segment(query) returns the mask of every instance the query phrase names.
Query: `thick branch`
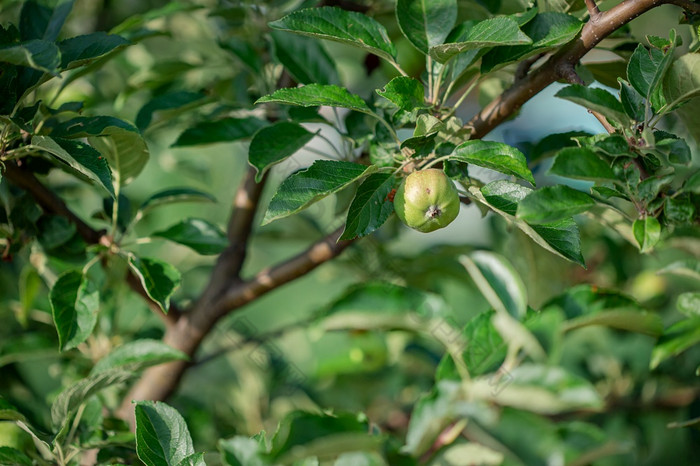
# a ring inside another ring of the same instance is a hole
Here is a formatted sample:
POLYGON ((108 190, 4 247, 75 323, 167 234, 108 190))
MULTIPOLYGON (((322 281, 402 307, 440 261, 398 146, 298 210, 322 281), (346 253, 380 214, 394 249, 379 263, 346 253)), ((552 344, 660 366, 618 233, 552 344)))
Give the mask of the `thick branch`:
MULTIPOLYGON (((4 176, 12 183, 30 193, 45 212, 64 217, 76 226, 76 230, 85 241, 90 244, 100 244, 109 245, 109 240, 102 231, 95 230, 69 209, 65 202, 52 191, 41 183, 33 173, 12 162, 7 162, 5 166, 4 176)), ((127 276, 127 282, 131 289, 144 298, 151 309, 169 326, 175 323, 179 312, 173 304, 167 315, 162 312, 158 305, 149 298, 138 279, 130 272, 127 276)))
MULTIPOLYGON (((176 325, 168 330, 164 338, 165 343, 188 354, 192 357, 202 341, 219 319, 241 308, 247 304, 269 292, 306 274, 317 267, 341 254, 353 241, 337 241, 343 231, 342 227, 312 245, 302 253, 268 269, 261 271, 251 279, 246 281, 232 281, 229 288, 219 296, 200 300, 192 311, 182 315, 176 325)), ((176 361, 148 369, 123 401, 119 414, 126 419, 131 419, 133 415, 132 400, 164 400, 173 393, 188 366, 188 362, 176 361)))
POLYGON ((523 79, 517 82, 499 98, 494 100, 469 121, 466 126, 472 129, 472 139, 482 138, 516 111, 527 101, 553 82, 564 77, 565 70, 569 70, 589 51, 610 34, 641 14, 663 3, 676 3, 680 1, 685 4, 683 0, 626 0, 607 11, 602 12, 593 20, 588 21, 583 27, 579 38, 563 48, 551 57, 546 63, 523 79))

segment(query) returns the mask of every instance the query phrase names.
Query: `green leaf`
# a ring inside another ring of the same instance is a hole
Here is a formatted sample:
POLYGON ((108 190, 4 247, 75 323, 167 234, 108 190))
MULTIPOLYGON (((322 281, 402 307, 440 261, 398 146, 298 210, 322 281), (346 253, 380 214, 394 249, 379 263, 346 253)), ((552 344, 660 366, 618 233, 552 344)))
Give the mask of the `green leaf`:
POLYGON ((226 118, 214 121, 206 121, 199 123, 183 132, 171 147, 179 147, 209 144, 221 142, 231 142, 252 137, 256 131, 266 125, 264 121, 254 117, 248 117, 244 118, 226 118))
POLYGON ((68 166, 72 171, 76 172, 101 186, 114 198, 115 194, 114 188, 112 182, 112 177, 109 165, 106 159, 94 148, 83 142, 67 139, 57 138, 53 138, 46 136, 32 136, 32 145, 39 147, 47 152, 68 166))
POLYGON ((433 464, 440 465, 453 465, 462 464, 463 459, 468 458, 469 464, 477 464, 481 466, 499 466, 505 463, 505 455, 502 451, 498 451, 495 446, 491 448, 476 442, 472 442, 460 443, 456 441, 449 446, 441 450, 437 455, 433 464))
POLYGON ((0 62, 9 63, 14 65, 27 67, 58 76, 58 67, 61 61, 60 50, 54 43, 44 40, 32 40, 25 42, 0 48, 0 62))
POLYGON ((139 459, 149 466, 176 466, 181 465, 183 461, 195 453, 191 436, 183 418, 175 409, 162 402, 144 401, 136 401, 135 411, 136 435, 136 449, 139 459))
MULTIPOLYGON (((628 61, 627 77, 632 87, 640 93, 647 101, 651 102, 653 107, 658 110, 662 104, 655 95, 655 92, 662 82, 664 76, 673 59, 675 47, 675 40, 673 44, 661 50, 653 47, 649 49, 645 48, 642 44, 639 44, 628 61)), ((675 32, 671 34, 675 38, 675 32)))
POLYGON ((92 331, 97 321, 97 314, 99 310, 99 293, 94 284, 79 271, 68 271, 59 276, 49 294, 53 318, 59 337, 59 349, 63 351, 73 348, 85 341, 92 331))
POLYGON ((700 54, 696 53, 687 53, 674 60, 664 78, 663 83, 663 91, 669 110, 673 109, 695 97, 700 96, 700 54))
POLYGON ((454 25, 457 18, 458 9, 456 0, 397 0, 395 10, 396 16, 400 29, 409 41, 420 51, 427 55, 431 47, 442 44, 454 25))
POLYGON ((614 95, 602 88, 594 88, 576 84, 572 84, 558 91, 555 96, 575 103, 597 112, 601 114, 610 120, 624 125, 628 124, 629 120, 621 103, 614 95))
POLYGON ((188 360, 189 358, 186 354, 181 351, 171 347, 159 340, 143 339, 128 342, 118 347, 102 358, 94 365, 91 371, 91 375, 114 369, 119 368, 136 372, 148 367, 171 361, 182 360, 188 360))
POLYGON ((83 403, 95 394, 104 389, 128 381, 136 375, 131 371, 126 371, 119 368, 114 369, 105 371, 80 380, 62 391, 56 398, 52 404, 51 409, 51 417, 53 426, 58 428, 65 425, 70 421, 70 417, 78 408, 83 403))
POLYGON ((530 225, 524 221, 515 217, 517 211, 518 203, 528 195, 533 190, 505 180, 497 180, 486 185, 479 190, 485 201, 507 220, 513 223, 543 248, 565 259, 586 267, 581 252, 579 231, 575 222, 571 219, 565 219, 555 223, 536 225, 530 225))
POLYGON ((418 81, 412 78, 403 76, 393 78, 386 86, 384 90, 376 90, 377 94, 389 100, 402 110, 410 112, 418 108, 426 108, 425 99, 425 91, 423 85, 418 81))
POLYGON ((440 63, 446 63, 454 56, 470 50, 481 49, 487 47, 522 45, 531 44, 532 40, 520 30, 518 23, 513 18, 501 16, 478 22, 469 22, 459 36, 452 42, 434 46, 430 48, 430 55, 440 63))
POLYGON ((370 109, 361 97, 351 93, 344 88, 333 85, 310 84, 301 87, 280 89, 269 95, 262 97, 255 102, 255 104, 266 103, 266 102, 309 107, 310 106, 326 106, 347 108, 365 113, 372 114, 370 109))
POLYGON ((501 384, 498 390, 494 390, 494 384, 491 376, 485 376, 475 379, 470 390, 471 395, 476 399, 482 399, 491 401, 503 406, 507 406, 543 414, 553 414, 580 409, 591 409, 596 410, 603 407, 602 401, 595 388, 586 380, 570 373, 561 367, 524 363, 501 377, 507 377, 507 382, 501 384))
POLYGON ((639 246, 642 253, 645 253, 651 251, 660 239, 661 233, 661 227, 657 219, 653 217, 645 217, 647 218, 635 220, 632 228, 633 234, 639 246))
POLYGON ((294 12, 276 21, 269 23, 270 28, 283 30, 307 36, 335 41, 358 47, 387 60, 393 62, 396 55, 396 49, 390 40, 385 28, 375 20, 361 13, 346 11, 336 7, 322 7, 318 8, 308 8, 294 12))
POLYGON ((60 68, 63 70, 75 68, 84 65, 113 51, 123 48, 131 44, 129 41, 120 36, 103 32, 97 32, 89 34, 74 37, 58 42, 58 46, 61 53, 61 59, 60 68))
POLYGON ((142 136, 138 131, 116 127, 111 127, 106 129, 105 134, 101 136, 96 136, 88 138, 89 143, 102 153, 108 160, 114 171, 115 180, 119 182, 121 187, 129 183, 143 170, 149 159, 149 151, 145 141, 142 136))
POLYGON ((396 181, 395 177, 390 174, 382 173, 375 173, 368 176, 358 189, 348 211, 345 228, 339 240, 347 240, 365 236, 377 229, 385 222, 394 210, 393 203, 388 197, 396 181))
POLYGON ((605 326, 617 329, 649 335, 655 337, 663 334, 663 322, 658 314, 636 310, 619 309, 584 315, 567 321, 563 326, 562 331, 568 331, 589 326, 605 326))
POLYGON ((299 411, 294 411, 286 416, 281 422, 271 442, 270 456, 274 459, 279 459, 280 463, 290 464, 294 461, 319 454, 330 455, 334 456, 345 451, 355 451, 376 448, 379 444, 380 437, 370 435, 367 423, 361 416, 351 414, 339 413, 334 415, 310 413, 299 411))
POLYGON ((0 465, 28 466, 32 466, 33 462, 30 458, 20 451, 14 448, 7 446, 0 446, 0 465))
POLYGON ((207 96, 201 92, 179 91, 165 93, 157 96, 143 105, 136 116, 135 123, 139 130, 144 131, 150 124, 153 118, 153 114, 158 111, 180 109, 189 109, 194 105, 208 101, 207 96))
POLYGON ((24 3, 20 15, 20 26, 21 36, 23 40, 36 39, 43 39, 49 41, 55 41, 73 7, 74 0, 61 0, 53 3, 57 6, 52 8, 37 1, 32 0, 24 3))
POLYGON ((296 81, 301 84, 340 84, 340 79, 334 61, 318 40, 308 37, 301 36, 273 30, 270 34, 274 46, 272 51, 275 57, 289 72, 296 81))
POLYGON ((24 415, 17 410, 17 408, 10 403, 1 396, 0 397, 0 420, 7 421, 25 421, 26 419, 24 415))
POLYGON ((542 188, 534 191, 529 194, 518 204, 517 211, 517 216, 530 223, 540 224, 545 223, 549 223, 573 216, 573 215, 584 212, 595 204, 592 198, 587 194, 564 185, 556 185, 542 188))
POLYGON ((471 140, 457 146, 450 158, 452 160, 457 160, 492 169, 502 173, 512 175, 529 182, 534 185, 535 181, 528 167, 526 158, 518 149, 503 143, 479 140, 471 140))
MULTIPOLYGON (((467 344, 462 353, 463 363, 471 376, 477 376, 497 368, 500 363, 505 360, 507 345, 492 323, 492 318, 495 311, 488 311, 479 314, 468 322, 463 331, 464 340, 467 344)), ((441 361, 436 372, 436 380, 448 379, 453 380, 462 380, 455 367, 455 363, 450 355, 446 354, 441 361)))
POLYGON ((677 309, 682 313, 689 317, 700 317, 700 292, 685 292, 678 296, 676 304, 677 309))
POLYGON ((241 63, 249 69, 252 73, 256 74, 260 73, 263 66, 261 57, 259 51, 254 48, 250 43, 235 37, 233 37, 218 43, 222 48, 234 54, 239 59, 241 63))
POLYGON ((169 311, 170 298, 174 292, 179 287, 181 280, 181 276, 179 271, 171 265, 157 259, 147 258, 140 258, 133 255, 129 255, 128 262, 131 269, 139 279, 144 289, 150 298, 160 306, 161 310, 165 313, 169 311))
POLYGON ((657 368, 660 363, 669 358, 674 357, 693 346, 697 345, 700 341, 700 318, 696 317, 680 321, 670 326, 659 340, 652 352, 650 364, 651 369, 657 368))
MULTIPOLYGON (((491 425, 498 420, 495 408, 482 402, 474 401, 466 394, 462 384, 452 381, 443 380, 436 383, 431 392, 420 397, 413 407, 406 435, 405 445, 401 449, 415 457, 419 457, 428 452, 446 429, 460 420, 474 421, 480 425, 491 425)), ((431 463, 430 464, 451 465, 452 463, 431 463)), ((456 464, 465 464, 461 458, 456 464)))
POLYGON ((595 181, 615 179, 612 169, 599 157, 591 149, 580 147, 570 147, 563 149, 557 154, 553 164, 549 170, 550 175, 551 174, 574 179, 591 180, 595 181))
POLYGON ((374 172, 377 168, 372 166, 368 167, 355 163, 340 161, 316 160, 311 167, 296 173, 287 178, 280 186, 270 202, 263 221, 263 226, 277 219, 291 215, 307 207, 317 201, 346 187, 352 183, 374 172))
POLYGON ((576 146, 576 143, 573 138, 583 136, 590 136, 590 133, 579 131, 570 131, 570 132, 550 134, 538 142, 528 153, 530 162, 533 163, 538 162, 545 158, 550 157, 562 148, 576 146))
POLYGON ((636 121, 644 121, 645 117, 645 107, 644 98, 626 81, 618 77, 618 81, 620 85, 620 96, 622 105, 625 112, 630 118, 636 121))
POLYGON ((283 161, 295 153, 307 144, 316 134, 308 131, 300 125, 294 122, 282 121, 270 126, 261 128, 254 136, 250 144, 248 156, 249 163, 257 169, 256 181, 260 182, 264 174, 274 165, 283 161))
POLYGON ((167 17, 177 13, 188 12, 199 9, 204 8, 202 5, 194 5, 187 3, 182 3, 175 1, 167 4, 163 7, 149 10, 142 14, 134 14, 130 16, 121 23, 114 27, 110 32, 117 34, 128 31, 132 31, 136 29, 144 27, 148 22, 153 20, 167 17))
POLYGON ((520 320, 524 317, 527 309, 527 292, 524 284, 519 275, 507 259, 495 253, 484 251, 477 251, 467 255, 460 256, 459 260, 467 270, 482 294, 493 308, 498 312, 506 313, 520 320))
POLYGON ((112 129, 115 128, 126 130, 138 133, 137 128, 125 121, 118 118, 107 116, 103 116, 85 117, 79 116, 66 121, 62 121, 54 124, 51 130, 51 136, 70 139, 109 135, 112 129))
POLYGON ((143 213, 153 208, 163 205, 186 202, 216 202, 216 200, 211 194, 198 190, 190 188, 171 188, 154 194, 141 204, 139 211, 143 213))
POLYGON ((203 219, 188 218, 164 230, 153 233, 151 236, 160 237, 186 246, 202 255, 210 255, 219 254, 228 247, 229 243, 226 233, 217 226, 203 219))
POLYGON ((659 274, 668 274, 692 278, 700 281, 700 261, 692 259, 688 259, 684 260, 678 261, 672 263, 658 271, 659 274))
POLYGON ((266 452, 264 442, 262 443, 253 438, 241 436, 236 436, 230 439, 220 439, 218 442, 218 448, 221 453, 222 462, 229 466, 268 466, 269 462, 264 457, 266 452))
POLYGON ((486 73, 514 61, 558 47, 567 43, 574 39, 583 26, 583 22, 572 16, 557 12, 538 13, 533 19, 522 26, 522 31, 532 40, 532 44, 499 47, 495 48, 482 57, 481 72, 486 73))

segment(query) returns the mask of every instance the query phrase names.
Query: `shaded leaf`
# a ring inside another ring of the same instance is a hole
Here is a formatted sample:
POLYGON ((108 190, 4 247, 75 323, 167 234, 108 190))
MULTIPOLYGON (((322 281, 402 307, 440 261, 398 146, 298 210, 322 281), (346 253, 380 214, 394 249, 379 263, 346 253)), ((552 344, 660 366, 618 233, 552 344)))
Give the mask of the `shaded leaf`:
POLYGON ((269 27, 312 37, 331 40, 361 48, 380 57, 393 62, 396 55, 396 50, 383 26, 375 20, 361 13, 346 11, 336 7, 321 7, 317 8, 308 8, 294 12, 276 21, 269 23, 269 27))
POLYGON ((105 356, 96 363, 91 370, 91 374, 95 374, 118 368, 122 368, 126 370, 139 371, 147 367, 177 360, 185 360, 189 359, 186 354, 165 344, 161 340, 140 339, 123 344, 118 347, 105 356))
POLYGON ((83 142, 67 139, 57 138, 53 138, 46 136, 33 136, 31 144, 41 148, 67 165, 72 170, 86 177, 90 180, 100 185, 114 198, 115 194, 114 188, 112 182, 112 177, 109 165, 106 159, 94 148, 83 142))
POLYGON ((551 224, 530 225, 524 221, 515 217, 517 211, 518 203, 533 190, 505 180, 498 180, 483 186, 479 192, 483 197, 484 202, 497 209, 498 213, 514 224, 535 241, 538 245, 563 258, 585 267, 584 260, 581 253, 580 236, 576 223, 571 219, 565 219, 551 224))
POLYGON ((146 129, 150 124, 153 118, 154 113, 158 111, 178 109, 189 108, 194 104, 207 101, 206 95, 200 92, 180 91, 175 91, 159 95, 155 97, 141 107, 136 117, 135 122, 136 126, 142 131, 146 129))
POLYGON ((527 308, 527 293, 524 283, 512 265, 503 257, 495 253, 484 251, 477 251, 467 255, 460 256, 459 260, 467 270, 484 297, 496 311, 506 313, 518 319, 522 319, 525 315, 527 308))
POLYGON ((49 294, 53 318, 59 337, 59 349, 63 351, 73 348, 86 340, 91 333, 97 321, 97 314, 99 310, 99 293, 94 284, 79 271, 68 271, 59 276, 49 294))
POLYGON ((573 216, 573 215, 584 212, 595 204, 592 198, 587 194, 564 185, 556 185, 542 188, 529 193, 526 197, 519 202, 517 209, 517 216, 530 223, 549 223, 573 216))
POLYGON ((417 49, 427 55, 430 48, 443 42, 453 27, 457 18, 458 9, 456 0, 434 0, 430 1, 418 0, 398 0, 396 4, 396 15, 399 26, 402 32, 417 49))
POLYGON ((676 261, 658 271, 659 274, 668 274, 692 278, 700 281, 700 262, 694 259, 688 259, 686 260, 676 261))
POLYGON ((501 16, 478 22, 471 22, 465 23, 466 26, 452 42, 434 46, 430 48, 430 55, 440 63, 445 63, 453 57, 464 52, 488 47, 531 44, 532 40, 520 30, 518 23, 513 18, 501 16))
POLYGON ((222 461, 229 466, 266 466, 270 464, 264 457, 266 452, 264 446, 260 442, 253 438, 241 436, 236 436, 230 439, 220 439, 218 442, 218 448, 221 453, 222 461))
POLYGON ((138 211, 145 212, 150 209, 163 205, 185 202, 216 202, 216 200, 211 194, 191 188, 171 188, 154 194, 141 204, 138 211))
POLYGON ((450 158, 480 166, 498 171, 502 173, 515 176, 529 182, 534 185, 535 181, 529 168, 525 156, 518 149, 503 143, 479 140, 471 140, 457 146, 450 158))
POLYGON ((255 102, 257 104, 269 102, 291 105, 306 106, 326 106, 347 108, 365 113, 371 113, 371 111, 365 102, 359 96, 352 94, 344 88, 333 85, 310 84, 300 87, 279 89, 272 94, 262 97, 255 102))
POLYGON ((659 315, 653 313, 636 310, 618 309, 584 315, 570 320, 565 323, 562 330, 568 331, 588 326, 605 326, 617 329, 654 336, 660 336, 663 332, 663 323, 659 315))
POLYGON ((522 26, 522 31, 532 40, 532 44, 499 47, 495 48, 482 57, 481 72, 485 73, 501 67, 511 62, 539 53, 543 52, 567 43, 575 38, 583 26, 583 23, 573 16, 557 12, 546 12, 537 14, 533 19, 522 26))
POLYGON ((592 180, 594 181, 615 179, 612 169, 599 157, 591 149, 580 147, 565 148, 558 152, 553 164, 548 173, 574 179, 592 180))
POLYGON ((661 227, 657 219, 653 217, 647 217, 642 219, 638 219, 634 221, 632 229, 633 234, 640 248, 640 251, 644 253, 650 251, 659 241, 661 234, 661 227))
POLYGON ((270 202, 263 221, 263 225, 277 219, 291 215, 307 207, 317 201, 344 188, 376 170, 375 166, 368 167, 350 162, 340 161, 317 160, 311 167, 296 173, 287 178, 280 186, 270 202))
POLYGON ((394 210, 393 203, 388 197, 396 181, 395 177, 390 174, 382 173, 375 173, 368 176, 358 189, 348 211, 345 228, 339 240, 345 240, 365 236, 378 228, 384 223, 394 210))
POLYGON ((128 262, 131 269, 139 279, 144 289, 152 300, 158 304, 163 312, 167 313, 169 309, 170 299, 175 290, 179 287, 181 280, 181 276, 179 271, 171 265, 157 259, 147 258, 140 258, 133 255, 129 255, 128 262))
POLYGON ((218 254, 228 247, 229 243, 226 233, 217 226, 203 219, 188 218, 164 230, 153 233, 151 236, 164 238, 182 245, 186 246, 200 254, 207 255, 218 254))
POLYGON ((682 313, 689 317, 700 317, 700 292, 685 292, 678 296, 676 304, 677 309, 682 313))
POLYGON ((423 85, 418 81, 412 78, 403 76, 393 78, 386 86, 384 90, 376 90, 377 94, 389 100, 402 110, 409 111, 419 108, 426 108, 424 93, 425 91, 423 85))
POLYGON ((32 0, 24 3, 20 14, 19 23, 22 40, 37 39, 43 39, 49 41, 55 41, 73 7, 74 0, 61 0, 54 3, 56 6, 52 8, 40 2, 32 0))
POLYGON ((143 170, 149 159, 149 151, 145 141, 141 134, 137 131, 116 127, 109 127, 102 136, 96 136, 88 138, 89 143, 103 154, 108 160, 114 171, 115 180, 122 186, 127 184, 133 180, 143 170))
POLYGON ((601 88, 594 88, 576 84, 572 84, 558 91, 554 96, 576 103, 601 114, 610 120, 622 124, 628 124, 628 118, 621 103, 616 97, 606 90, 601 88))
POLYGON ((626 81, 618 77, 618 81, 620 85, 620 96, 622 105, 625 112, 630 118, 636 121, 644 121, 645 115, 645 107, 644 98, 626 81))
POLYGON ((0 62, 31 68, 57 76, 58 72, 57 70, 61 60, 59 48, 52 42, 44 40, 31 40, 14 45, 0 47, 0 62))
POLYGON ((667 359, 678 355, 691 347, 700 343, 700 318, 690 318, 678 322, 670 326, 659 340, 652 352, 650 364, 650 368, 654 369, 662 362, 667 359))
POLYGON ((129 41, 120 36, 103 32, 97 32, 74 37, 58 42, 58 44, 61 54, 61 61, 60 66, 62 70, 71 69, 86 64, 115 50, 130 45, 129 41))
POLYGON ((266 171, 276 164, 285 160, 307 144, 315 135, 296 123, 286 121, 282 121, 266 127, 261 128, 253 137, 249 147, 248 158, 250 164, 257 169, 256 180, 259 183, 266 171))
POLYGON ((696 53, 688 53, 672 61, 670 67, 663 80, 663 91, 669 111, 695 97, 700 96, 700 54, 696 53))
POLYGON ((80 380, 62 391, 56 398, 52 404, 51 409, 51 417, 53 426, 57 428, 64 425, 70 420, 70 416, 77 410, 79 406, 95 394, 104 389, 127 381, 136 375, 132 372, 117 368, 105 371, 80 380))
MULTIPOLYGON (((639 44, 629 59, 627 71, 627 78, 631 85, 636 90, 651 103, 654 108, 658 110, 665 102, 659 101, 660 94, 656 94, 655 92, 662 82, 664 76, 673 59, 675 47, 675 40, 673 44, 663 50, 653 47, 649 49, 645 48, 642 44, 639 44)), ((671 34, 675 38, 675 32, 671 34)))
POLYGON ((489 400, 503 406, 509 406, 537 413, 552 414, 579 409, 599 409, 603 407, 602 401, 595 388, 589 382, 582 378, 569 373, 564 368, 528 363, 524 363, 509 372, 500 375, 507 380, 502 380, 500 385, 494 389, 494 382, 490 377, 486 376, 475 379, 471 389, 472 395, 477 399, 489 400))
MULTIPOLYGON (((184 460, 195 454, 191 436, 183 418, 175 409, 162 402, 144 401, 135 401, 136 449, 139 459, 149 466, 180 466, 184 460)), ((204 464, 201 461, 192 464, 204 464)))
POLYGON ((323 47, 320 42, 313 38, 296 35, 274 30, 269 33, 274 44, 273 53, 276 59, 285 67, 299 84, 340 84, 340 80, 333 60, 323 47))
POLYGON ((0 446, 0 465, 29 466, 33 464, 32 460, 22 452, 14 448, 7 446, 0 446))
POLYGON ((256 131, 266 125, 264 121, 255 117, 248 117, 244 118, 226 118, 214 121, 205 121, 197 124, 193 127, 187 129, 180 135, 172 147, 179 147, 199 145, 223 142, 231 142, 252 137, 256 131))

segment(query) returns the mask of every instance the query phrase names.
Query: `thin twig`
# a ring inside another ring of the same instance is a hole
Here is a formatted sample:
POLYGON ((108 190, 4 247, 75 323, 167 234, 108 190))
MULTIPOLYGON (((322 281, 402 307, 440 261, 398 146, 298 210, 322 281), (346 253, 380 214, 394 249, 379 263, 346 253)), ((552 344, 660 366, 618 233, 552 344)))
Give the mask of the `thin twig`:
MULTIPOLYGON (((34 174, 20 166, 21 161, 5 163, 4 177, 17 186, 32 194, 36 201, 45 212, 64 217, 74 224, 79 235, 89 244, 101 244, 108 247, 111 241, 103 231, 98 231, 87 224, 72 211, 68 207, 62 199, 38 180, 34 174)), ((166 316, 157 304, 150 299, 138 279, 131 272, 127 276, 127 283, 131 289, 144 298, 151 309, 165 322, 166 326, 173 325, 179 315, 179 311, 173 303, 166 316)))
POLYGON ((585 0, 586 7, 587 7, 590 18, 592 21, 596 21, 601 13, 596 3, 596 0, 585 0))

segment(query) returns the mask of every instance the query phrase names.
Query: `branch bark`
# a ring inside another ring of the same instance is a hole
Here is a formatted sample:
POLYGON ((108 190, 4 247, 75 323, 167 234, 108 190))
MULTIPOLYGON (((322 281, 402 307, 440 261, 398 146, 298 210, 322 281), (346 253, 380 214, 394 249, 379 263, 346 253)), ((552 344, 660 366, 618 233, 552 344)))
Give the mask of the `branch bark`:
POLYGON ((700 5, 684 0, 626 0, 607 11, 601 12, 584 25, 578 38, 557 52, 543 65, 517 82, 500 97, 485 107, 467 123, 466 127, 471 129, 472 139, 478 139, 482 138, 520 108, 523 104, 550 84, 559 79, 565 78, 565 73, 574 67, 583 56, 592 49, 602 40, 625 24, 647 11, 662 4, 675 4, 693 12, 700 10, 700 5))
MULTIPOLYGON (((275 266, 260 272, 248 281, 232 281, 226 289, 218 296, 205 292, 202 298, 189 313, 183 314, 175 326, 168 330, 163 339, 166 344, 182 351, 192 357, 202 341, 217 322, 223 317, 242 308, 247 304, 269 292, 306 274, 317 267, 339 255, 350 245, 352 241, 337 241, 344 229, 341 227, 317 242, 301 253, 275 266)), ((120 407, 119 415, 128 421, 133 422, 133 411, 132 400, 165 400, 174 392, 189 365, 187 361, 176 361, 149 368, 132 388, 120 407)))

